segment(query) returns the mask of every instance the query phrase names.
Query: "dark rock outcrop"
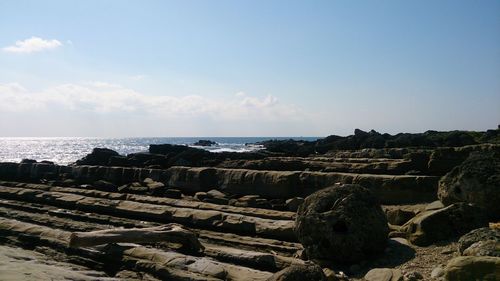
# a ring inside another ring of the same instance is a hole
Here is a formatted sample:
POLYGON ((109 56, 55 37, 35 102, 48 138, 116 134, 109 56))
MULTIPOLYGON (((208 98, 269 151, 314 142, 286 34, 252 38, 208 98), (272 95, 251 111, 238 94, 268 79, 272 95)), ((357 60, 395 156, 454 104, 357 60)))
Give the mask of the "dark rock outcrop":
POLYGON ((355 129, 354 134, 346 137, 332 135, 325 138, 314 141, 290 140, 272 140, 258 143, 263 145, 269 151, 291 156, 303 156, 318 153, 325 153, 329 151, 348 150, 355 150, 367 148, 383 149, 384 148, 402 148, 417 147, 424 148, 447 147, 458 147, 483 143, 500 143, 500 130, 489 130, 485 132, 451 131, 447 132, 429 131, 413 134, 407 133, 403 133, 392 135, 386 133, 382 134, 373 130, 367 132, 359 129, 355 129))
POLYGON ((465 161, 461 165, 456 167, 439 181, 438 198, 446 205, 458 202, 467 202, 483 209, 488 214, 491 219, 495 220, 500 218, 500 182, 500 154, 490 153, 474 153, 465 161))
POLYGON ((476 152, 489 152, 493 153, 500 154, 500 144, 483 144, 481 145, 472 145, 460 147, 451 148, 447 147, 442 148, 438 148, 433 151, 430 156, 427 169, 429 174, 434 175, 443 175, 449 172, 455 167, 459 165, 467 159, 471 153, 476 152))
POLYGON ((108 163, 111 157, 115 156, 119 156, 118 152, 115 151, 110 149, 104 148, 94 148, 90 154, 81 159, 76 161, 76 165, 104 165, 102 166, 108 165, 108 163))
POLYGON ((299 240, 304 246, 307 256, 314 259, 330 259, 335 261, 348 263, 360 261, 369 256, 379 253, 385 249, 389 230, 386 218, 375 196, 367 189, 359 185, 344 184, 323 189, 307 197, 297 212, 295 231, 299 240))

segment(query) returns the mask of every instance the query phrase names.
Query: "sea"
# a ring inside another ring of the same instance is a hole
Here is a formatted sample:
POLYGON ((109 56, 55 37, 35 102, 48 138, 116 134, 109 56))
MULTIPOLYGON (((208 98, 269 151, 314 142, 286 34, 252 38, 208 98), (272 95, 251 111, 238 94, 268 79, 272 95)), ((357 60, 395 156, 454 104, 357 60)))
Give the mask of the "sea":
POLYGON ((51 161, 57 164, 66 165, 72 163, 90 153, 95 147, 112 149, 123 155, 140 152, 148 151, 149 144, 169 144, 186 145, 207 150, 213 152, 249 152, 258 150, 264 147, 255 143, 267 140, 283 140, 288 139, 312 141, 317 140, 319 137, 149 137, 127 138, 104 138, 82 137, 0 137, 0 162, 18 162, 24 159, 33 159, 39 161, 51 161), (211 140, 218 144, 211 146, 198 146, 192 145, 199 140, 211 140))

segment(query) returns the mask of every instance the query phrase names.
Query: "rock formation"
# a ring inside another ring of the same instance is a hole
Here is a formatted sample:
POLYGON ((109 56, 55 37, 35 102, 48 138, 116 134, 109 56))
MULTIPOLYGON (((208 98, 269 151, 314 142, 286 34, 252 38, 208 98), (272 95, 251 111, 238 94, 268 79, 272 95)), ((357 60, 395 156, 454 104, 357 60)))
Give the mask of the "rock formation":
POLYGON ((190 280, 386 280, 424 280, 440 276, 449 280, 488 280, 497 275, 498 261, 498 225, 490 214, 495 214, 496 190, 497 158, 475 158, 474 154, 499 155, 498 129, 483 133, 430 131, 422 134, 404 134, 392 135, 356 130, 354 135, 346 137, 332 136, 312 142, 288 140, 263 142, 268 149, 250 153, 212 153, 202 149, 167 144, 151 145, 149 151, 122 155, 112 150, 97 148, 73 165, 65 166, 46 161, 24 160, 19 163, 0 163, 0 264, 5 261, 2 251, 8 254, 9 269, 5 270, 8 277, 19 278, 18 270, 34 274, 38 269, 43 270, 42 280, 52 271, 67 279, 190 280), (167 224, 175 224, 183 235, 173 237, 171 229, 162 229, 167 224), (450 171, 441 181, 439 196, 443 202, 438 201, 438 179, 450 171), (19 265, 28 262, 30 267, 19 265))
POLYGON ((368 190, 358 185, 344 184, 323 189, 307 197, 304 202, 299 208, 296 219, 295 230, 297 237, 304 247, 308 258, 317 259, 325 259, 348 263, 360 261, 372 255, 382 252, 385 248, 387 241, 388 230, 386 218, 375 196, 368 190))
POLYGON ((500 218, 500 181, 500 154, 482 152, 484 153, 474 153, 465 161, 443 177, 440 181, 439 185, 438 194, 439 199, 446 205, 452 204, 456 202, 465 202, 470 203, 482 209, 488 214, 491 219, 496 220, 500 218))

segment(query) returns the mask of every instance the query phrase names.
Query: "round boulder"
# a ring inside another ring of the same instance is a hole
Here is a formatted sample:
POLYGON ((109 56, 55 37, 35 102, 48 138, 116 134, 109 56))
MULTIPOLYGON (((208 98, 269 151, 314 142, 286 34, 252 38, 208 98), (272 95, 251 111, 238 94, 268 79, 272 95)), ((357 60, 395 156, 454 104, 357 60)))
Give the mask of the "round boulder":
POLYGON ((495 220, 500 218, 500 189, 500 157, 497 153, 491 152, 477 152, 471 154, 469 158, 460 165, 456 167, 442 178, 439 183, 438 197, 446 206, 458 202, 464 202, 472 204, 484 210, 488 214, 490 218, 495 220))
POLYGON ((389 231, 386 217, 375 196, 367 189, 359 185, 349 184, 331 186, 309 195, 298 209, 295 226, 295 231, 299 240, 303 245, 308 257, 315 259, 326 259, 348 263, 360 261, 371 255, 382 252, 386 246, 389 231))

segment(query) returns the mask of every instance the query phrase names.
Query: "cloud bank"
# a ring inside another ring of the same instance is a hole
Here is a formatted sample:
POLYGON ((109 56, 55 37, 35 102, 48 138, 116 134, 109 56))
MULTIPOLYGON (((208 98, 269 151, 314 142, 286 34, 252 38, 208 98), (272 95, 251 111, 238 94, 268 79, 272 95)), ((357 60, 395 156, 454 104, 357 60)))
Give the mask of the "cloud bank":
POLYGON ((31 53, 54 49, 59 47, 63 45, 60 41, 54 39, 50 40, 46 40, 38 37, 32 37, 27 39, 18 41, 15 42, 15 45, 9 46, 2 48, 3 51, 11 53, 31 53))
MULTIPOLYGON (((242 92, 222 98, 214 99, 199 95, 178 96, 156 95, 149 95, 118 85, 101 82, 87 82, 63 84, 51 87, 38 91, 32 91, 17 83, 0 84, 0 114, 13 119, 17 117, 27 118, 29 114, 44 117, 38 117, 32 122, 38 122, 45 117, 47 125, 56 120, 60 126, 80 126, 89 120, 98 118, 107 122, 108 127, 120 123, 127 127, 124 120, 133 120, 137 125, 128 125, 129 132, 134 130, 134 126, 143 127, 142 135, 148 126, 152 126, 150 132, 155 132, 154 126, 158 127, 169 128, 169 134, 178 135, 214 134, 225 135, 258 134, 265 128, 267 134, 280 133, 276 130, 292 127, 309 121, 309 114, 295 105, 281 102, 278 98, 270 95, 261 97, 251 96, 242 92), (63 119, 72 118, 71 125, 69 120, 65 123, 63 119)), ((131 135, 131 133, 121 132, 122 135, 131 135)))

